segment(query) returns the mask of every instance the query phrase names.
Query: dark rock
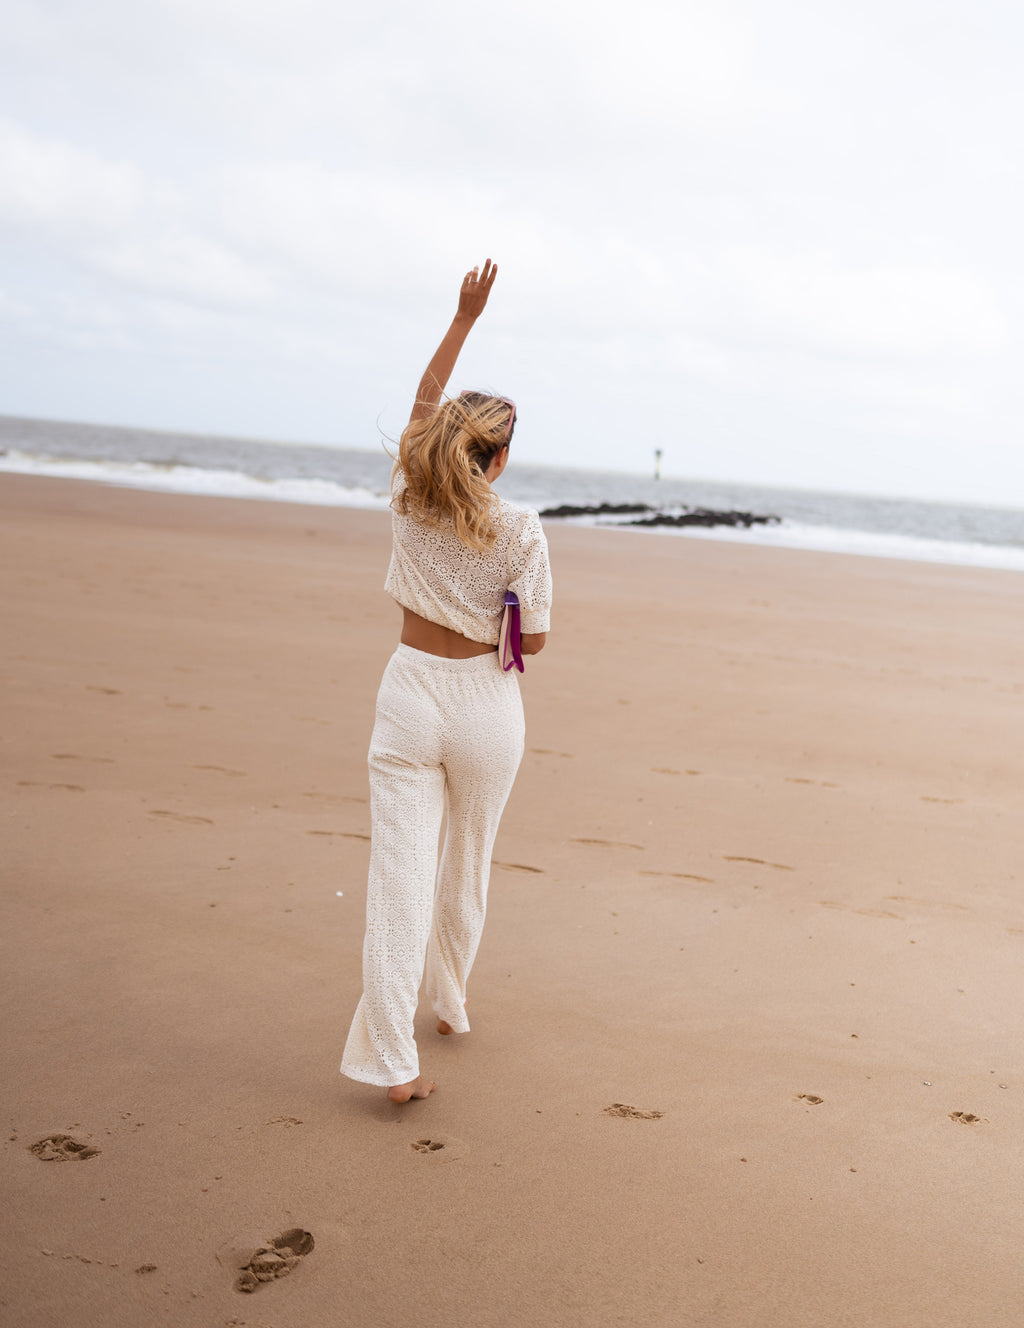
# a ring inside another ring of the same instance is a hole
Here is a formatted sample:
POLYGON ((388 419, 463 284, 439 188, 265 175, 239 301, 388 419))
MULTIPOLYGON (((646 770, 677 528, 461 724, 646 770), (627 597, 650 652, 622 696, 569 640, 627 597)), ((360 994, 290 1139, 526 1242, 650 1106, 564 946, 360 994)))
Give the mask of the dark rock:
POLYGON ((677 514, 657 513, 652 516, 622 523, 629 526, 644 527, 679 527, 696 526, 709 528, 718 526, 741 527, 749 529, 753 525, 779 524, 780 518, 776 515, 760 515, 739 511, 720 511, 702 508, 697 508, 677 514))
POLYGON ((542 510, 539 514, 541 517, 558 518, 592 515, 627 515, 655 511, 650 505, 642 503, 628 504, 612 504, 605 502, 598 505, 581 506, 566 504, 542 510))
POLYGON ((758 514, 733 510, 726 511, 699 507, 685 509, 681 512, 663 512, 645 503, 602 504, 596 505, 575 505, 567 504, 542 510, 540 516, 546 518, 565 518, 583 516, 634 516, 638 518, 618 523, 626 526, 649 527, 712 527, 721 526, 749 528, 754 525, 779 524, 779 516, 758 514))

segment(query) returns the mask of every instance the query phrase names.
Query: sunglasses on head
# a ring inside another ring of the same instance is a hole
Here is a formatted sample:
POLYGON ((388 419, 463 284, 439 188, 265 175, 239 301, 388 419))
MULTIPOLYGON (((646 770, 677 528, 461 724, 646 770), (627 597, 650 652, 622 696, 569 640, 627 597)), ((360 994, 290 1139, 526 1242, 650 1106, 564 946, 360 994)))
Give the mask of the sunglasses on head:
POLYGON ((515 402, 508 398, 500 397, 495 399, 497 399, 510 408, 510 412, 505 434, 506 443, 510 438, 516 417, 516 406, 515 402))

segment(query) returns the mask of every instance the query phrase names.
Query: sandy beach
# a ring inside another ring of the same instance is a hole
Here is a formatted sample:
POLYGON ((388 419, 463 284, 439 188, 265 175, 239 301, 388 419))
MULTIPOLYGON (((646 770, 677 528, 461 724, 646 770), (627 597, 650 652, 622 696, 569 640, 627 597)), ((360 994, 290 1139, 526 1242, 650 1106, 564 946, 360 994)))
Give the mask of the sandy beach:
POLYGON ((337 1072, 358 994, 369 830, 365 762, 377 682, 398 635, 399 612, 382 591, 390 537, 386 514, 145 492, 2 474, 4 1008, 3 1319, 14 1328, 391 1328, 609 1328, 1016 1328, 1023 1318, 1024 958, 1024 575, 549 525, 556 602, 549 648, 526 666, 527 753, 498 838, 487 928, 471 986, 472 1034, 441 1039, 424 1008, 416 1032, 435 1095, 400 1107, 337 1072), (296 1227, 314 1240, 286 1274, 245 1295, 234 1284, 253 1253, 296 1227))

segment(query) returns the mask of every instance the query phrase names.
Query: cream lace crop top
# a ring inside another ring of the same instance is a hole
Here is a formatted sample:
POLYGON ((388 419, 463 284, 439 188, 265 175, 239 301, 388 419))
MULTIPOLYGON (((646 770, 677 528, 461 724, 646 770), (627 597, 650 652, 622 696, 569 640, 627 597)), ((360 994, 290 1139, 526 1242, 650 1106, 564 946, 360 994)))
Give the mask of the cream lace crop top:
MULTIPOLYGON (((466 548, 450 528, 427 528, 411 517, 392 511, 393 549, 384 590, 403 606, 427 620, 449 628, 474 641, 495 646, 498 642, 506 589, 514 590, 520 602, 522 631, 525 635, 548 631, 552 587, 546 539, 537 512, 500 498, 500 524, 496 541, 488 551, 466 548)), ((399 470, 392 487, 392 496, 400 492, 405 482, 399 470)))

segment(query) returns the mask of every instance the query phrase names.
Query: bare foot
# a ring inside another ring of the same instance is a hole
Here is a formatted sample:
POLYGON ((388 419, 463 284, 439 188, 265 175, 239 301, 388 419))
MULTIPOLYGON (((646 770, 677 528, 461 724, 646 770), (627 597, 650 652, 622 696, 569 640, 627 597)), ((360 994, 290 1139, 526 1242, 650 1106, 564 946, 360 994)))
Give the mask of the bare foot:
MULTIPOLYGON (((451 1034, 455 1031, 448 1022, 438 1017, 436 1028, 438 1034, 446 1036, 451 1034)), ((468 1006, 468 1000, 463 1004, 468 1006)))
POLYGON ((393 1086, 388 1089, 387 1096, 390 1101, 397 1103, 404 1103, 414 1098, 419 1099, 424 1099, 437 1087, 433 1081, 427 1081, 421 1076, 408 1083, 393 1086))

